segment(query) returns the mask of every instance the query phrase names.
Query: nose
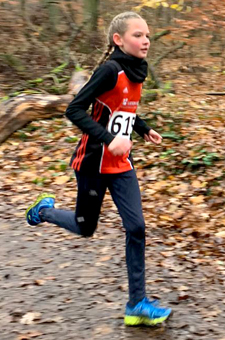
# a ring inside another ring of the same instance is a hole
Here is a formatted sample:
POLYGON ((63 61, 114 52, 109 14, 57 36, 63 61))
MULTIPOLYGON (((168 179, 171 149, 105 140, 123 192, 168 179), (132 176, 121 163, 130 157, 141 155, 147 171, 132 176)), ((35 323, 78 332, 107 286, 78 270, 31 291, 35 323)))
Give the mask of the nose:
POLYGON ((144 40, 143 46, 144 48, 148 48, 149 50, 150 46, 150 42, 151 41, 147 40, 145 42, 144 40))
POLYGON ((150 46, 150 41, 148 37, 147 39, 146 35, 144 39, 144 44, 150 46))

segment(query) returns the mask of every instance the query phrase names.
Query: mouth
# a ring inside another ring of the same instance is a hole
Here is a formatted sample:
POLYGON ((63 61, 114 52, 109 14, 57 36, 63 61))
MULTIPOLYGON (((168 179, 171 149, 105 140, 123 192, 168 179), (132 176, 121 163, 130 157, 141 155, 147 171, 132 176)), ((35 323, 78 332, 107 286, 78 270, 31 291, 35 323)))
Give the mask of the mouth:
POLYGON ((146 49, 141 49, 142 52, 147 53, 148 51, 147 47, 146 49))

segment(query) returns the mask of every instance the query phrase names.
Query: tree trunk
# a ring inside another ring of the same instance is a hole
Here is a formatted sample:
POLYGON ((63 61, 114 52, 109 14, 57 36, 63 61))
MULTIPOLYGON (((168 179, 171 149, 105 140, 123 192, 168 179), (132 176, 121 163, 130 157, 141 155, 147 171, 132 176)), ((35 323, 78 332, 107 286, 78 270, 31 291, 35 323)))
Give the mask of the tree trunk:
POLYGON ((4 142, 12 133, 23 127, 31 121, 36 120, 56 117, 59 116, 63 116, 68 105, 84 85, 87 81, 90 75, 87 71, 83 70, 76 72, 72 76, 68 88, 68 94, 64 95, 47 95, 43 94, 25 95, 20 95, 4 102, 0 106, 0 144, 4 142))
POLYGON ((41 95, 38 94, 34 95, 22 95, 9 100, 0 106, 0 144, 6 140, 12 133, 19 129, 20 129, 28 123, 34 120, 50 118, 63 115, 69 103, 74 97, 71 95, 64 95, 60 96, 54 95, 41 95))
POLYGON ((84 19, 86 22, 86 19, 90 19, 88 27, 90 31, 97 31, 98 25, 98 12, 99 0, 84 0, 84 19))
POLYGON ((57 31, 57 27, 60 21, 60 15, 59 4, 59 0, 44 0, 44 4, 46 7, 48 12, 49 18, 49 29, 52 33, 56 33, 57 31))

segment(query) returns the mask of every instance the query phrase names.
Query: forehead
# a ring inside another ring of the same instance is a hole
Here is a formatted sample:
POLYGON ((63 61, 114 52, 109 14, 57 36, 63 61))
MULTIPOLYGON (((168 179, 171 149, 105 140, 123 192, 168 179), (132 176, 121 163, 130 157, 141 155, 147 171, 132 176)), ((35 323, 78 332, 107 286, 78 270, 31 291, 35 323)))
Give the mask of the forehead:
POLYGON ((141 19, 137 18, 131 18, 133 19, 128 19, 127 22, 127 31, 138 31, 149 32, 149 29, 147 24, 145 20, 140 18, 141 19))

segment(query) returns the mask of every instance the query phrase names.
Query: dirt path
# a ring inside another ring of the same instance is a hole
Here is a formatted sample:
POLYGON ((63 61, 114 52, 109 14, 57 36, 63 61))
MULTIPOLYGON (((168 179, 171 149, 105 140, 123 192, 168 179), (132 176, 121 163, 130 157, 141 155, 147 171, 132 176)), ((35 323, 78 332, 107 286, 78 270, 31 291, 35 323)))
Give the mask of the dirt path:
MULTIPOLYGON (((0 315, 1 340, 32 339, 54 340, 60 338, 65 340, 76 339, 143 339, 172 340, 179 339, 206 340, 223 339, 225 330, 223 315, 225 311, 224 274, 224 262, 216 258, 207 262, 207 254, 200 262, 197 251, 193 249, 194 236, 187 236, 187 243, 184 250, 183 244, 174 238, 174 231, 147 228, 146 264, 147 268, 147 290, 152 297, 160 297, 164 304, 172 306, 174 314, 165 325, 157 328, 126 328, 123 324, 123 313, 127 295, 126 269, 124 259, 124 233, 121 228, 119 217, 115 215, 115 226, 104 225, 104 218, 108 217, 103 213, 96 236, 91 239, 82 239, 51 225, 43 225, 37 228, 29 227, 23 219, 1 220, 0 255, 1 266, 0 277, 1 294, 0 303, 1 308, 0 315)), ((207 250, 207 244, 199 246, 200 253, 205 254, 207 250)))

